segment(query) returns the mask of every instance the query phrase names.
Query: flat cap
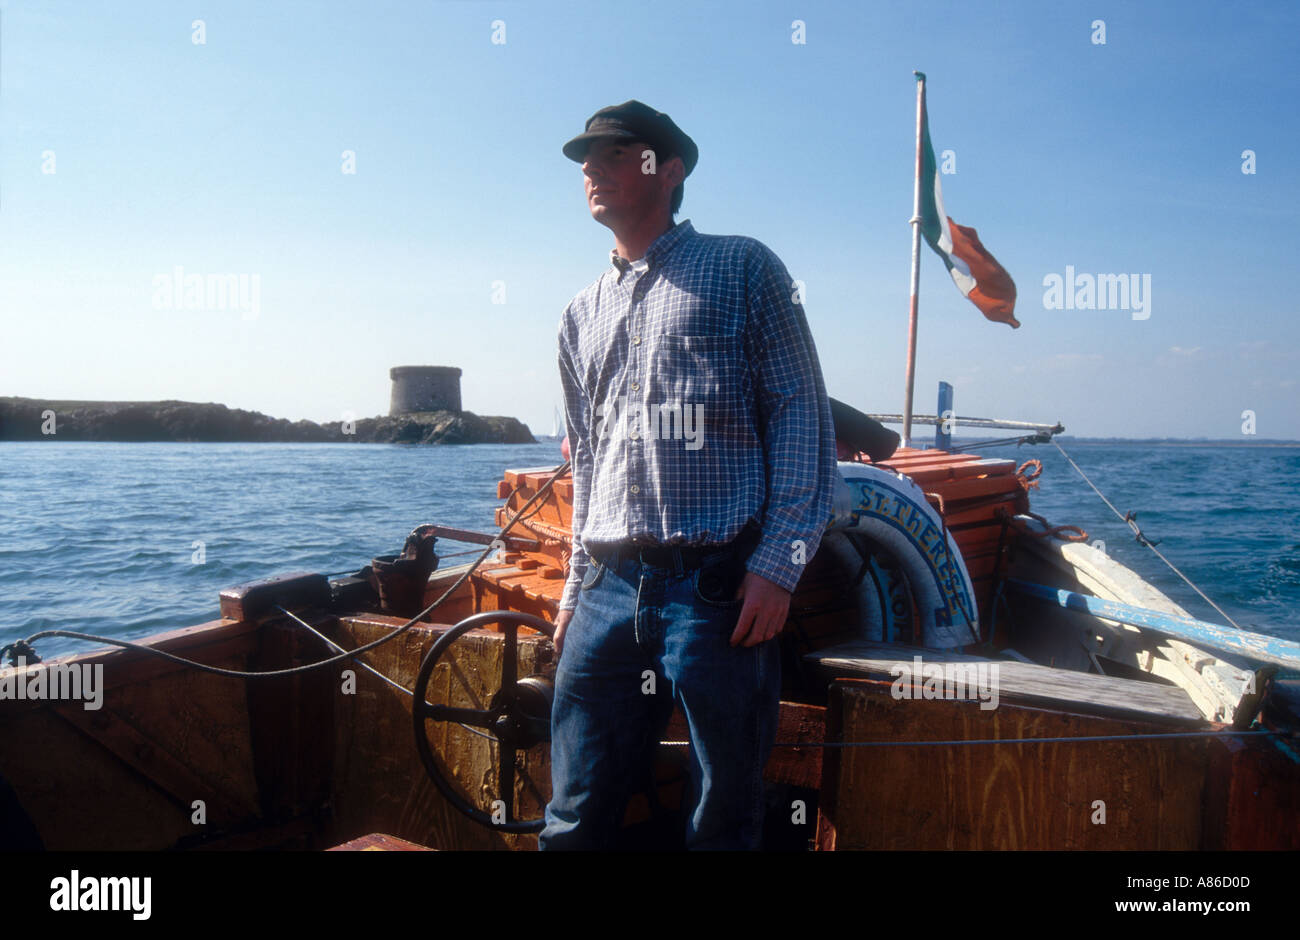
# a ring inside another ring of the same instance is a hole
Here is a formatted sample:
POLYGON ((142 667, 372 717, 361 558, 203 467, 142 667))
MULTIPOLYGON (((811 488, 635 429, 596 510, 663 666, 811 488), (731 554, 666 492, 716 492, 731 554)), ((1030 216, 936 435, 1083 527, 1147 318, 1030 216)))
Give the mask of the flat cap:
POLYGON ((588 147, 593 140, 612 137, 628 140, 642 140, 655 148, 661 161, 672 155, 681 157, 688 177, 698 161, 698 149, 694 141, 679 128, 667 114, 655 110, 637 100, 630 101, 600 109, 586 122, 585 131, 567 142, 562 148, 565 156, 579 163, 584 161, 588 147))

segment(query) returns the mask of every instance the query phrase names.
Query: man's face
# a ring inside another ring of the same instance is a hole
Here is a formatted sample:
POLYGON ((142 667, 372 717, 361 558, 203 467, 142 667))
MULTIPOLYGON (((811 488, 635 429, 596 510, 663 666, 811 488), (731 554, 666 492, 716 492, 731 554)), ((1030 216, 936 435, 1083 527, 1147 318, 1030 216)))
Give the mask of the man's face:
POLYGON ((582 166, 589 208, 595 220, 609 227, 638 221, 659 211, 661 204, 666 206, 674 185, 675 175, 664 170, 681 160, 675 158, 662 166, 655 165, 650 154, 642 155, 651 148, 641 141, 628 141, 615 138, 601 138, 591 143, 582 166), (655 173, 647 172, 653 165, 655 173))

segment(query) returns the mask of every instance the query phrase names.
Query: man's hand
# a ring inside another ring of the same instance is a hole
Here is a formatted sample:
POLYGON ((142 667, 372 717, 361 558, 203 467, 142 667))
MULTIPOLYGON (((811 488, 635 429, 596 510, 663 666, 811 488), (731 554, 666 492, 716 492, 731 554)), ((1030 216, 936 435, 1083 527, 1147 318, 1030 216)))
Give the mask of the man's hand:
POLYGON ((748 647, 768 641, 780 633, 787 619, 791 597, 791 592, 753 572, 746 572, 743 582, 737 590, 736 599, 743 598, 744 602, 737 625, 730 639, 730 643, 733 647, 738 644, 748 647))
POLYGON ((554 622, 555 626, 553 641, 556 653, 556 662, 558 663, 562 653, 565 632, 574 612, 573 610, 560 610, 554 622))

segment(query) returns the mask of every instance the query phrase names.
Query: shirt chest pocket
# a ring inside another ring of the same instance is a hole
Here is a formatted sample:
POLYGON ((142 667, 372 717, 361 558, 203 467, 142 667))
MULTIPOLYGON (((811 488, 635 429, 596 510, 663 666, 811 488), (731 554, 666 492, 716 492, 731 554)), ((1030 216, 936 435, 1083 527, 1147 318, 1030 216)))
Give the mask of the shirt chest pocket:
POLYGON ((744 368, 740 336, 663 334, 657 337, 657 344, 651 356, 647 403, 665 404, 698 405, 720 409, 738 407, 743 401, 744 368))
MULTIPOLYGON (((695 451, 709 444, 723 452, 753 440, 748 372, 743 356, 741 336, 664 334, 657 337, 657 343, 650 358, 651 369, 645 402, 649 409, 657 409, 657 426, 646 429, 662 441, 688 440, 686 450, 695 451)), ((655 410, 649 410, 650 422, 655 423, 655 410)))

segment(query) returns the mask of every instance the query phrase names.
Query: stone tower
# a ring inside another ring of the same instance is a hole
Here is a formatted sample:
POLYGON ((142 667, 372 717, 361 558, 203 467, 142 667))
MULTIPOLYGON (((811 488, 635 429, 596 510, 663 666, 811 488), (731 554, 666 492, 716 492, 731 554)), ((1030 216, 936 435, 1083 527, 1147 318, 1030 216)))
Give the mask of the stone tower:
POLYGON ((406 413, 442 410, 461 412, 460 377, 463 371, 457 367, 431 366, 401 366, 390 369, 392 384, 390 416, 398 416, 406 413))

